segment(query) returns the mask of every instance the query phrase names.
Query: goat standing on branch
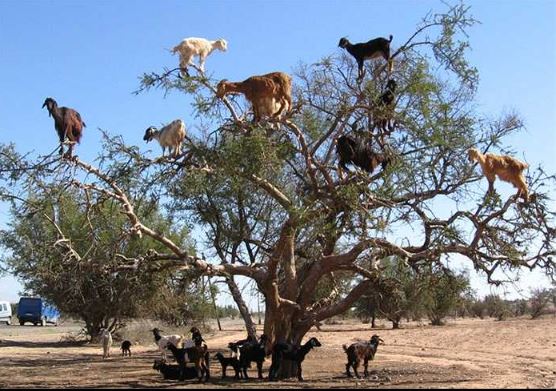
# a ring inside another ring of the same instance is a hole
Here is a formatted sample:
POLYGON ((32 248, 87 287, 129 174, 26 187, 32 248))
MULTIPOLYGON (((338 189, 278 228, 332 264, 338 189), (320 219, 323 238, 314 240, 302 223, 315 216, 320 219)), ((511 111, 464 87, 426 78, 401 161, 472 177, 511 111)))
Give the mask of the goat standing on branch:
POLYGON ((181 118, 173 121, 158 131, 153 125, 147 129, 143 138, 147 143, 154 139, 158 141, 162 148, 164 157, 166 147, 169 147, 169 152, 175 159, 181 152, 181 145, 186 135, 185 125, 181 118))
POLYGON ((358 66, 358 80, 361 80, 364 76, 365 72, 364 65, 364 60, 369 59, 373 59, 379 57, 383 57, 388 63, 388 75, 391 75, 393 64, 390 54, 390 44, 394 36, 390 35, 388 40, 381 37, 370 40, 365 43, 361 43, 351 44, 347 38, 341 38, 339 42, 338 46, 345 49, 356 59, 358 66))
POLYGON ((383 136, 388 135, 392 132, 394 125, 391 123, 395 105, 395 92, 397 85, 396 81, 394 79, 390 79, 387 83, 385 92, 380 96, 375 105, 373 116, 374 128, 378 128, 380 133, 379 140, 382 147, 385 145, 383 136))
POLYGON ((80 143, 83 129, 87 125, 83 122, 79 113, 73 109, 65 107, 58 107, 57 103, 54 99, 49 97, 50 98, 46 98, 42 106, 43 108, 46 106, 50 116, 54 118, 55 128, 58 134, 60 142, 60 147, 59 154, 63 155, 63 144, 67 138, 70 143, 69 148, 64 157, 67 158, 71 158, 73 153, 74 143, 80 143))
POLYGON ((217 86, 217 97, 222 98, 227 94, 232 93, 242 93, 252 105, 254 116, 254 121, 258 122, 265 116, 278 118, 285 110, 288 114, 292 107, 291 88, 291 78, 288 74, 281 72, 273 72, 259 76, 253 76, 241 82, 230 82, 226 80, 220 81, 217 86))
POLYGON ((223 51, 227 51, 227 41, 223 39, 219 39, 214 41, 210 41, 204 38, 189 37, 183 40, 171 50, 173 54, 179 53, 180 57, 180 65, 182 77, 188 74, 187 67, 193 64, 192 60, 194 56, 199 56, 199 67, 202 72, 204 72, 204 64, 207 56, 216 49, 223 51))
POLYGON ((468 149, 468 157, 470 161, 475 161, 480 164, 482 171, 489 183, 488 193, 494 191, 493 184, 497 175, 503 181, 509 182, 518 189, 517 196, 523 198, 527 203, 529 200, 529 194, 528 189, 523 172, 529 165, 514 158, 506 155, 498 155, 490 153, 483 154, 474 148, 468 149))
POLYGON ((350 163, 361 168, 369 173, 373 172, 379 164, 381 165, 383 170, 385 169, 390 162, 390 158, 386 154, 374 152, 370 144, 364 139, 355 137, 348 135, 343 135, 337 138, 336 150, 339 160, 340 169, 350 172, 346 165, 350 163))

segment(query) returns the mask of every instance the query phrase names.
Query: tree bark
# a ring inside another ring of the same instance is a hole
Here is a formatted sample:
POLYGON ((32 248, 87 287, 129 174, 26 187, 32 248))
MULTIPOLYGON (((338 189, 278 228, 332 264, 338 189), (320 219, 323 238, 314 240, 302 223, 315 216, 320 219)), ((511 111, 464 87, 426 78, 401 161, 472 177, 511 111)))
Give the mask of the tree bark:
POLYGON ((257 331, 255 323, 251 315, 247 306, 244 301, 239 288, 232 277, 228 277, 226 280, 228 287, 233 298, 244 321, 247 333, 250 338, 257 339, 257 331))

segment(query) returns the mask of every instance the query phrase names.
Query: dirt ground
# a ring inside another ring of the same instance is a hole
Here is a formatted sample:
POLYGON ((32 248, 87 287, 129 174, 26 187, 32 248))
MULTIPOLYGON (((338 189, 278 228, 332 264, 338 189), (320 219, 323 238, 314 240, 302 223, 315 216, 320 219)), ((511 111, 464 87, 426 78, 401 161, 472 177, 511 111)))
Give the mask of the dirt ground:
MULTIPOLYGON (((338 325, 323 325, 321 332, 314 329, 307 336, 316 336, 323 346, 310 352, 303 364, 305 382, 300 383, 296 380, 274 383, 256 380, 256 365, 249 372, 251 379, 235 381, 230 378, 221 381, 221 368, 216 360, 211 360, 211 380, 205 384, 198 384, 194 381, 181 382, 166 380, 152 368, 153 360, 160 356, 154 343, 132 346, 132 358, 120 356, 119 344, 114 343, 111 359, 102 360, 102 348, 98 345, 79 345, 63 342, 69 333, 76 333, 81 327, 77 324, 65 324, 57 327, 11 326, 0 326, 0 388, 54 387, 59 388, 147 387, 166 388, 272 388, 525 388, 556 388, 556 318, 550 316, 539 320, 520 319, 505 321, 463 319, 449 322, 448 326, 438 327, 410 324, 399 330, 384 329, 372 330, 366 325, 353 321, 344 321, 338 325), (380 345, 375 360, 368 365, 371 375, 367 380, 350 379, 345 376, 345 355, 341 345, 368 338, 374 333, 379 334, 386 344, 380 345)), ((227 342, 244 338, 243 326, 237 320, 224 322, 222 330, 204 335, 212 353, 226 350, 227 342)), ((265 377, 271 362, 268 358, 263 368, 265 377)))

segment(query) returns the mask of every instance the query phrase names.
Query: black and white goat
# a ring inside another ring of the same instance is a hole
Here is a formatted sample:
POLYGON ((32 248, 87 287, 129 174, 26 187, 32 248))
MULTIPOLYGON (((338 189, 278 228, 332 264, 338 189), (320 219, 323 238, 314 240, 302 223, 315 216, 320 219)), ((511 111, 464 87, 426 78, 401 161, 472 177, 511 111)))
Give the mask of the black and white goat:
POLYGON ((346 374, 347 376, 352 377, 350 371, 350 367, 352 367, 357 378, 361 378, 357 370, 362 360, 364 364, 364 376, 368 377, 368 361, 373 360, 380 342, 385 343, 378 335, 373 335, 369 342, 360 342, 354 343, 349 346, 343 345, 343 348, 347 355, 346 374))
POLYGON ((390 35, 389 40, 381 37, 370 40, 368 42, 362 43, 351 44, 347 38, 341 38, 339 42, 338 46, 347 50, 355 59, 358 65, 358 79, 363 79, 365 71, 364 66, 364 60, 380 57, 384 58, 388 63, 388 74, 392 73, 392 66, 393 68, 392 60, 390 56, 390 44, 394 36, 390 35))
POLYGON ((383 171, 391 161, 390 157, 384 153, 378 153, 373 150, 369 142, 363 138, 354 137, 350 135, 343 135, 337 138, 336 151, 338 155, 340 168, 349 172, 346 164, 352 164, 370 173, 372 173, 380 163, 383 171))
POLYGON ((269 380, 273 380, 277 378, 277 375, 284 360, 292 361, 296 367, 298 380, 303 382, 302 371, 302 367, 301 365, 307 355, 313 348, 322 346, 316 337, 312 337, 304 344, 300 346, 296 346, 289 343, 282 342, 276 343, 273 349, 272 362, 269 372, 269 380))
POLYGON ((180 119, 176 119, 159 130, 156 127, 152 126, 147 129, 143 138, 147 143, 154 139, 156 139, 162 147, 163 155, 164 156, 167 146, 170 154, 176 157, 181 153, 181 145, 185 138, 186 134, 185 123, 180 119))
POLYGON ((167 358, 166 351, 168 343, 171 342, 175 346, 181 348, 183 343, 183 336, 179 335, 162 335, 160 334, 162 330, 157 329, 159 328, 155 328, 151 330, 153 334, 156 343, 162 356, 162 359, 166 361, 167 358))

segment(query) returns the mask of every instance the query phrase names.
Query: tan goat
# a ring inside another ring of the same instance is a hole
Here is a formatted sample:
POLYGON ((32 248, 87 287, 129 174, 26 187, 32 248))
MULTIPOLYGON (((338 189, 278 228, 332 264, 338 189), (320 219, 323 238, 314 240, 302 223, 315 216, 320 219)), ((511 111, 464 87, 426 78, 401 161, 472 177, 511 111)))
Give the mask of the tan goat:
POLYGON ((523 172, 529 165, 514 158, 506 155, 498 155, 490 153, 483 154, 474 148, 468 149, 468 157, 470 161, 475 161, 479 163, 485 176, 489 183, 489 193, 494 190, 493 184, 497 175, 500 180, 508 182, 518 189, 517 195, 522 197, 528 203, 529 197, 528 189, 523 172))
POLYGON ((253 76, 241 82, 230 82, 226 80, 220 81, 217 86, 217 96, 221 98, 230 93, 242 93, 252 105, 254 113, 254 118, 255 122, 260 121, 264 116, 268 116, 278 118, 284 111, 288 112, 292 109, 291 90, 291 77, 283 72, 273 72, 268 74, 257 76, 253 76))

